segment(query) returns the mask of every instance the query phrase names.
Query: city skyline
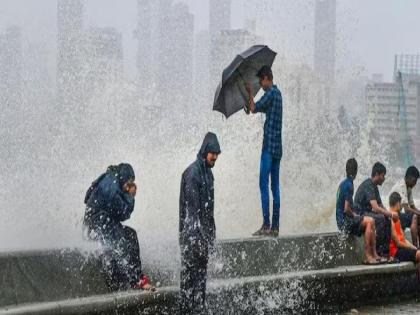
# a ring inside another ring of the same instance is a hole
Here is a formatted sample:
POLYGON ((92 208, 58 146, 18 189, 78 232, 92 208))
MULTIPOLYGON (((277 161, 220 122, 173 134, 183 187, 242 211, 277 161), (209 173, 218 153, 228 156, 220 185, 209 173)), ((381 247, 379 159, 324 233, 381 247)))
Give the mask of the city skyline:
MULTIPOLYGON (((343 174, 343 163, 352 155, 360 161, 361 177, 375 161, 381 160, 394 171, 388 143, 371 137, 372 120, 366 113, 366 87, 371 73, 383 72, 383 82, 392 82, 395 54, 419 52, 413 27, 420 23, 411 19, 417 5, 412 4, 411 11, 386 1, 380 8, 376 0, 364 4, 359 0, 349 1, 337 0, 336 39, 336 99, 331 107, 327 107, 326 94, 313 66, 315 33, 315 1, 244 1, 232 0, 228 29, 217 34, 216 43, 221 53, 220 64, 209 58, 211 33, 209 29, 210 13, 208 2, 159 0, 128 0, 123 4, 115 0, 59 0, 76 7, 57 14, 57 0, 2 0, 0 4, 0 81, 7 84, 0 98, 17 92, 18 97, 2 114, 2 159, 1 208, 15 210, 7 213, 1 229, 13 229, 8 236, 17 239, 28 230, 48 231, 54 243, 61 243, 78 235, 84 191, 99 170, 119 161, 128 161, 135 166, 141 182, 141 202, 133 222, 144 223, 145 234, 155 235, 155 231, 176 238, 177 232, 173 207, 179 196, 179 177, 187 162, 196 156, 200 144, 197 139, 209 130, 217 133, 225 148, 218 171, 221 196, 217 198, 220 222, 231 222, 234 217, 242 217, 241 229, 232 231, 227 224, 221 227, 223 237, 237 237, 250 219, 259 202, 258 196, 242 193, 258 188, 258 176, 250 171, 260 159, 263 118, 259 115, 246 115, 242 110, 227 120, 211 108, 217 84, 210 77, 211 62, 220 79, 224 65, 228 65, 234 56, 248 46, 262 41, 278 53, 273 66, 275 81, 284 96, 284 169, 285 203, 293 210, 304 202, 311 205, 302 216, 304 221, 328 206, 335 195, 337 181, 343 174), (154 12, 137 10, 137 3, 164 5, 154 12), (29 223, 16 228, 10 224, 17 216, 29 223), (23 192, 26 198, 8 198, 17 191, 23 192), (312 204, 313 194, 321 197, 319 203, 312 204), (153 13, 149 19, 143 17, 143 13, 153 13), (296 176, 296 170, 309 176, 296 176), (164 198, 157 195, 164 188, 164 198), (143 78, 136 77, 148 69, 143 78), (407 29, 406 21, 414 23, 407 29), (14 31, 8 25, 17 25, 14 31)), ((395 118, 398 106, 402 103, 401 88, 388 91, 379 85, 372 92, 379 119, 395 118), (386 107, 392 107, 393 112, 388 115, 386 107)), ((420 89, 408 86, 406 106, 408 115, 414 114, 414 105, 420 107, 419 98, 413 99, 420 89)), ((413 121, 407 125, 410 135, 414 135, 413 121)), ((416 123, 416 133, 420 128, 420 116, 416 123)), ((285 222, 293 222, 293 211, 285 222)), ((41 242, 50 240, 39 236, 41 242)))
MULTIPOLYGON (((393 62, 394 55, 400 53, 419 53, 420 44, 411 40, 417 24, 420 29, 420 21, 414 16, 420 7, 420 3, 410 0, 401 5, 394 2, 373 0, 364 2, 357 0, 350 3, 338 0, 337 5, 337 71, 363 72, 364 76, 382 72, 386 80, 391 79, 393 74, 389 67, 393 62)), ((273 27, 272 33, 266 40, 269 45, 272 40, 271 36, 277 35, 284 44, 280 52, 303 63, 312 65, 313 54, 310 48, 313 44, 313 36, 314 0, 304 1, 295 4, 282 0, 283 11, 276 7, 270 12, 270 1, 256 3, 252 2, 243 5, 234 0, 232 4, 232 29, 242 28, 245 20, 253 13, 257 18, 258 33, 266 34, 273 27), (271 26, 264 22, 265 14, 271 23, 273 14, 282 22, 275 22, 271 26)), ((56 0, 44 0, 41 5, 22 0, 4 0, 0 5, 0 29, 4 30, 8 26, 15 24, 22 26, 24 41, 43 43, 52 46, 51 39, 55 37, 55 14, 54 9, 56 0)), ((116 27, 123 35, 124 57, 125 71, 132 77, 136 76, 133 70, 136 61, 136 40, 132 34, 136 27, 136 0, 127 0, 124 7, 114 0, 88 0, 86 8, 86 24, 90 26, 107 26, 116 27)), ((190 11, 195 16, 194 23, 195 35, 205 29, 209 21, 207 0, 200 5, 190 0, 183 0, 189 5, 190 11)))

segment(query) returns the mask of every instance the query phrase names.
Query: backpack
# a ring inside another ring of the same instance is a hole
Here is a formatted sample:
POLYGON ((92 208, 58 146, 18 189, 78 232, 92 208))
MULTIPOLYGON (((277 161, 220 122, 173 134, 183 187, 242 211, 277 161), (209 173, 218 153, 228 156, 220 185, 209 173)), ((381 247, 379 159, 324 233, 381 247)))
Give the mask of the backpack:
POLYGON ((94 191, 105 176, 108 173, 104 173, 98 177, 91 185, 88 189, 85 195, 84 202, 86 205, 88 201, 93 192, 94 191))

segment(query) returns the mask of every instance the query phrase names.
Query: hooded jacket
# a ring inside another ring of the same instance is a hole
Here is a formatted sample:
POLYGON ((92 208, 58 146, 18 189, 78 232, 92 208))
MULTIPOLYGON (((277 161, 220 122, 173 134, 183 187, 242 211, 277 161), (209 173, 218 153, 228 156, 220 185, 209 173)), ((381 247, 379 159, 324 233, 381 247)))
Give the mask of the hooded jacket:
POLYGON ((87 207, 85 217, 85 222, 90 225, 98 225, 102 228, 106 228, 105 225, 124 221, 130 218, 130 216, 134 209, 134 197, 130 194, 122 190, 123 185, 130 180, 134 180, 135 178, 134 170, 130 164, 121 163, 117 166, 112 166, 108 167, 107 171, 96 179, 88 190, 85 197, 85 203, 87 207))
POLYGON ((217 153, 221 152, 218 140, 216 135, 212 133, 207 133, 200 150, 197 156, 197 160, 190 165, 183 173, 181 183, 179 205, 180 209, 179 218, 179 240, 181 245, 198 244, 205 246, 212 246, 214 242, 216 229, 214 218, 214 179, 211 168, 206 164, 206 157, 209 152, 217 153))

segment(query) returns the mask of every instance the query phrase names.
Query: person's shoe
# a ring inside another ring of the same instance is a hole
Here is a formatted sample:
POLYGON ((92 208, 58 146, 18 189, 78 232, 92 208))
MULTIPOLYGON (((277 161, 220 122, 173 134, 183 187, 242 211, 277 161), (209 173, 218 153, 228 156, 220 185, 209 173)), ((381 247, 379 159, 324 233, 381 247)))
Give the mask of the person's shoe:
POLYGON ((270 228, 267 226, 263 225, 260 229, 253 233, 252 236, 268 236, 270 233, 270 228))
POLYGON ((144 275, 142 275, 139 282, 133 285, 132 288, 135 289, 139 289, 149 291, 155 291, 156 289, 152 284, 151 286, 150 281, 148 277, 144 275))
POLYGON ((279 229, 277 228, 273 228, 270 230, 270 234, 269 235, 273 237, 278 237, 279 233, 279 229))

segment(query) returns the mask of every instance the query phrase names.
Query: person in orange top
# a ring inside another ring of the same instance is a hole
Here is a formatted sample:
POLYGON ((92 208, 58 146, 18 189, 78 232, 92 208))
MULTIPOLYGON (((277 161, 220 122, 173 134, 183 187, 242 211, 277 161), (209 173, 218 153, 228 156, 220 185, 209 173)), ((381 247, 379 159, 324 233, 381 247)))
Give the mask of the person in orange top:
MULTIPOLYGON (((420 251, 411 243, 405 238, 404 230, 402 229, 401 224, 399 217, 396 221, 392 221, 391 226, 390 255, 395 258, 402 262, 410 261, 416 263, 420 263, 420 251)), ((398 192, 394 192, 390 195, 389 200, 390 210, 395 213, 399 214, 402 208, 401 201, 401 196, 398 192)))

